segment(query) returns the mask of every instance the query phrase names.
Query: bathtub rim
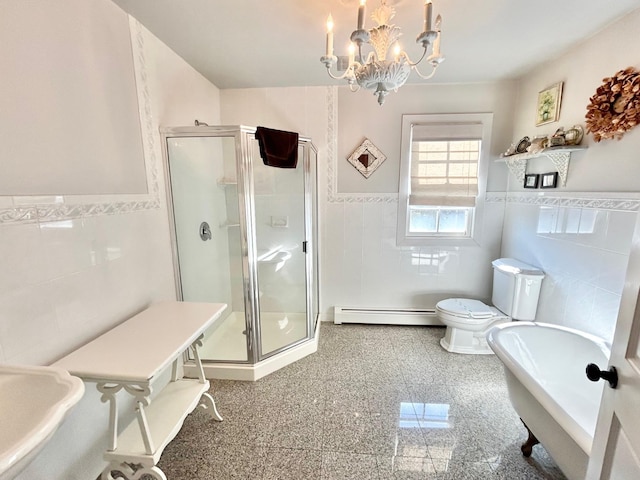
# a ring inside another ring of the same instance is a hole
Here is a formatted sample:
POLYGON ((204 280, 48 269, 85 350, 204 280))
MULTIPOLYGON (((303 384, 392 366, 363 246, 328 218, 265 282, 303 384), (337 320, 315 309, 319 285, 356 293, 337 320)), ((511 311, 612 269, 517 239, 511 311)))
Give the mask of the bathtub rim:
POLYGON ((610 356, 610 347, 603 339, 594 335, 571 328, 553 324, 523 321, 493 326, 487 333, 487 341, 498 357, 509 371, 531 394, 587 455, 590 455, 593 441, 593 436, 558 404, 556 400, 528 373, 520 365, 509 352, 499 344, 500 331, 516 328, 542 328, 563 331, 584 338, 594 344, 606 358, 608 364, 610 356))

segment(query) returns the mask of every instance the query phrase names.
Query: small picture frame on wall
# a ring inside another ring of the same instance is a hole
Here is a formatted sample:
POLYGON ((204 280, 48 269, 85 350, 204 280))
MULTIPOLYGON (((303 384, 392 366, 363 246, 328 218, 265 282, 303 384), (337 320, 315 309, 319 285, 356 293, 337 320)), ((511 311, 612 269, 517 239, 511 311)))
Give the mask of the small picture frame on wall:
POLYGON ((531 188, 533 189, 538 188, 539 178, 539 174, 525 174, 524 181, 524 188, 531 188))
POLYGON ((558 179, 558 172, 551 172, 549 173, 541 174, 540 188, 556 188, 558 179))
POLYGON ((563 86, 563 82, 559 82, 539 92, 538 96, 536 116, 536 126, 537 126, 557 121, 559 117, 563 86))
POLYGON ((347 159, 365 178, 368 178, 387 158, 371 141, 365 138, 363 142, 354 151, 347 159))

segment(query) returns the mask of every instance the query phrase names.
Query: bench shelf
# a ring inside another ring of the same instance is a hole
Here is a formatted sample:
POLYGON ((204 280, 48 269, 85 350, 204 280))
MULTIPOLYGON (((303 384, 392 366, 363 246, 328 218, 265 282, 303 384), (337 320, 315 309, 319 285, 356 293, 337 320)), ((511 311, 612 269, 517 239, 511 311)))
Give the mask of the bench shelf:
POLYGON ((215 420, 222 421, 212 397, 208 392, 210 385, 204 374, 198 351, 205 331, 218 320, 226 308, 225 304, 181 302, 163 302, 152 306, 55 363, 59 367, 89 382, 95 382, 103 402, 108 402, 110 407, 109 424, 109 444, 104 457, 109 463, 102 474, 101 480, 113 480, 112 471, 117 470, 127 479, 137 479, 146 474, 156 480, 167 480, 163 472, 156 466, 166 446, 177 435, 187 415, 199 406, 207 410, 215 420), (117 393, 123 390, 134 397, 136 420, 119 433, 117 393), (198 379, 187 379, 180 376, 182 356, 188 349, 192 349, 198 374, 198 379), (171 381, 156 394, 152 396, 152 382, 170 366, 172 367, 171 381))

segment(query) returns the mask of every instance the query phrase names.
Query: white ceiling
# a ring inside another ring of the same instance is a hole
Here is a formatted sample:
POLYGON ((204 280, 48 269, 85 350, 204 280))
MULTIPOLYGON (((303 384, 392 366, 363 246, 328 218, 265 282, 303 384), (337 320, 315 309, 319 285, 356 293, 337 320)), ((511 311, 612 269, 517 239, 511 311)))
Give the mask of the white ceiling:
MULTIPOLYGON (((330 79, 319 59, 325 53, 325 19, 331 12, 335 25, 335 55, 346 55, 349 36, 356 24, 358 0, 114 0, 219 88, 231 88, 326 85, 340 83, 330 79)), ((555 57, 640 6, 639 0, 536 0, 433 0, 434 16, 442 14, 442 51, 446 59, 431 82, 446 83, 484 82, 516 77, 549 59, 555 57)), ((422 51, 415 43, 415 38, 422 29, 424 0, 387 0, 388 4, 396 7, 396 17, 391 21, 403 29, 402 46, 412 58, 417 59, 422 51)), ((379 4, 379 0, 368 0, 367 17, 379 4)), ((376 26, 371 19, 367 18, 366 28, 376 26)), ((409 82, 421 81, 413 74, 409 82)))

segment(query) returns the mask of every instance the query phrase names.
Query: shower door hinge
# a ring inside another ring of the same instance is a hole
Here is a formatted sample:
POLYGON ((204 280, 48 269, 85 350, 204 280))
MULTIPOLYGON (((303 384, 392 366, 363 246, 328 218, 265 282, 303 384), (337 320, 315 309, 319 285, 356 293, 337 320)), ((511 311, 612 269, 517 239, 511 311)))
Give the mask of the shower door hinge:
POLYGON ((307 241, 303 241, 302 246, 303 253, 307 253, 307 241))

